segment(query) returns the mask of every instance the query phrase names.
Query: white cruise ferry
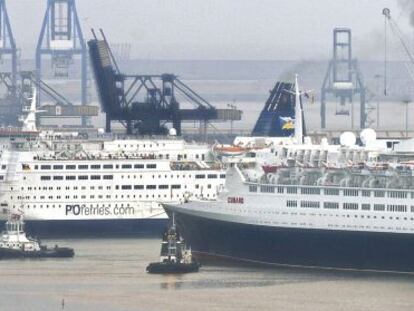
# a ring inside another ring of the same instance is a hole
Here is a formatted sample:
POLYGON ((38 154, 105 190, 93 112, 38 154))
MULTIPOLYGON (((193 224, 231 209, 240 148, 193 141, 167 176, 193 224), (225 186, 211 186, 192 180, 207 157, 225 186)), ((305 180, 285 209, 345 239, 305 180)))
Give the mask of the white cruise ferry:
POLYGON ((414 178, 413 161, 404 163, 379 163, 371 166, 365 163, 352 167, 339 169, 290 167, 280 168, 274 173, 253 177, 249 172, 234 165, 228 170, 225 190, 219 194, 218 200, 193 200, 180 204, 165 204, 164 208, 169 214, 173 213, 180 232, 189 243, 195 255, 209 255, 269 264, 351 269, 414 272, 414 178))
POLYGON ((0 143, 0 217, 5 221, 9 209, 19 209, 24 213, 27 231, 38 234, 47 234, 56 232, 72 234, 88 232, 100 233, 105 231, 114 232, 158 231, 166 224, 167 218, 160 203, 165 202, 178 202, 190 197, 214 199, 218 191, 225 181, 225 173, 214 159, 210 147, 204 144, 188 143, 176 137, 140 139, 79 139, 75 137, 62 139, 55 132, 32 139, 26 138, 7 139, 0 143))

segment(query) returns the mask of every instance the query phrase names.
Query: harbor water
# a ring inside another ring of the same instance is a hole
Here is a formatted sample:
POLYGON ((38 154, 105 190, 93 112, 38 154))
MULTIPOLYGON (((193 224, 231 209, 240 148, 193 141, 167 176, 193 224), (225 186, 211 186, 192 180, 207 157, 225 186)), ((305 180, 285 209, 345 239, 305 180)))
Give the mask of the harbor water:
POLYGON ((381 274, 314 270, 295 268, 272 268, 218 263, 203 266, 198 273, 179 275, 150 275, 145 272, 147 263, 158 260, 161 239, 155 238, 86 239, 45 240, 44 243, 52 246, 56 244, 73 247, 76 253, 74 259, 10 260, 0 260, 0 311, 63 310, 89 311, 176 310, 365 310, 414 310, 414 275, 381 274))

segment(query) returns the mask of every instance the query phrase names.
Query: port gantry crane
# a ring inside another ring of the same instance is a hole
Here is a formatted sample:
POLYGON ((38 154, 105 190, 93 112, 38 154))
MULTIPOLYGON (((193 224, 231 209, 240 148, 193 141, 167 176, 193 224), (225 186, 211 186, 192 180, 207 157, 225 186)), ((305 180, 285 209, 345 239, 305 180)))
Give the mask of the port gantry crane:
POLYGON ((18 121, 18 116, 21 111, 22 107, 19 103, 15 102, 17 85, 18 55, 18 51, 12 30, 6 6, 6 0, 0 0, 0 58, 2 62, 7 58, 11 61, 6 63, 11 65, 7 75, 0 75, 0 84, 6 85, 7 91, 7 96, 1 100, 0 107, 0 124, 16 124, 18 121))
MULTIPOLYGON (((74 65, 74 58, 79 56, 81 77, 80 86, 81 104, 86 106, 88 102, 87 89, 88 78, 87 75, 88 56, 86 43, 83 37, 82 30, 76 8, 75 0, 47 0, 47 8, 44 16, 36 50, 36 71, 40 80, 42 78, 43 58, 49 57, 52 65, 54 78, 69 78, 69 67, 74 65)), ((88 118, 86 114, 81 116, 82 127, 86 127, 88 118)))
MULTIPOLYGON (((390 9, 384 8, 382 12, 384 16, 385 20, 385 26, 388 25, 391 30, 400 42, 403 49, 409 60, 409 63, 405 62, 404 64, 411 79, 414 83, 414 56, 410 50, 402 32, 398 25, 392 17, 390 9)), ((387 26, 385 29, 385 33, 384 66, 384 95, 387 95, 387 82, 388 76, 387 65, 388 61, 387 48, 387 26)))
MULTIPOLYGON (((392 17, 390 9, 384 8, 382 12, 384 16, 385 26, 385 33, 384 62, 384 95, 387 96, 387 84, 388 74, 387 65, 388 61, 387 48, 387 23, 391 30, 400 42, 403 49, 409 60, 410 63, 404 62, 405 67, 407 71, 411 81, 414 82, 414 57, 409 48, 404 38, 403 32, 401 30, 398 25, 392 17)), ((408 96, 411 94, 406 94, 407 98, 403 99, 402 103, 403 102, 405 106, 405 134, 408 138, 408 106, 411 100, 408 96)))
POLYGON ((365 128, 367 118, 366 109, 366 90, 357 59, 352 57, 352 40, 351 29, 347 28, 335 28, 333 31, 333 57, 330 61, 328 67, 321 90, 321 105, 320 112, 322 129, 326 129, 326 113, 327 95, 333 95, 337 100, 339 97, 339 108, 337 105, 336 115, 350 115, 349 110, 345 107, 348 101, 351 106, 351 127, 353 127, 353 101, 355 96, 359 94, 360 108, 360 127, 365 128))
POLYGON ((172 127, 181 135, 181 122, 199 120, 204 124, 204 136, 208 122, 222 120, 241 120, 241 111, 234 109, 217 109, 183 82, 175 74, 146 75, 138 74, 126 74, 121 72, 113 54, 102 30, 99 31, 103 39, 98 39, 94 31, 92 31, 94 38, 88 42, 91 64, 94 74, 102 110, 106 113, 106 132, 111 132, 111 121, 117 121, 125 126, 127 134, 146 134, 155 135, 167 133, 166 123, 172 123, 172 127), (179 96, 196 108, 182 108, 178 100, 179 96))

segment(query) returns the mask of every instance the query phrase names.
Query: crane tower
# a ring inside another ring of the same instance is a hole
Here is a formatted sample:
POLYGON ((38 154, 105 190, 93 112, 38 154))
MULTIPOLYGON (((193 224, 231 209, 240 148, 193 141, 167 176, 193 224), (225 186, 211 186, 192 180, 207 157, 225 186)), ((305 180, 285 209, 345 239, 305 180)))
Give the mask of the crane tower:
POLYGON ((349 115, 349 111, 346 106, 348 101, 353 106, 353 100, 355 95, 359 95, 360 103, 360 127, 364 129, 367 117, 365 103, 365 88, 363 82, 362 75, 359 69, 357 60, 352 58, 352 42, 351 29, 345 28, 335 28, 333 31, 333 57, 329 63, 327 72, 325 76, 321 90, 321 108, 320 112, 321 118, 321 128, 326 128, 326 103, 328 95, 333 95, 337 100, 339 97, 339 109, 335 110, 337 115, 349 115))
MULTIPOLYGON (((50 58, 55 78, 69 78, 69 67, 73 65, 75 56, 80 57, 81 87, 81 105, 87 105, 87 58, 88 56, 86 44, 84 40, 75 4, 75 0, 48 0, 47 7, 37 45, 36 54, 36 70, 39 78, 42 78, 42 61, 45 56, 50 58)), ((82 126, 86 126, 87 120, 84 115, 82 118, 82 126)))

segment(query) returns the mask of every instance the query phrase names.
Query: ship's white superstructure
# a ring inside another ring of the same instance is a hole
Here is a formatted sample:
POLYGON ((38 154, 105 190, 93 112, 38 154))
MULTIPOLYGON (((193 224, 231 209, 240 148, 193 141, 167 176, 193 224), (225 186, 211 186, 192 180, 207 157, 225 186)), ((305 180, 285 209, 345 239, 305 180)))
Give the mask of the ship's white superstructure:
POLYGON ((178 138, 130 139, 61 139, 51 135, 47 137, 31 140, 3 141, 0 162, 0 199, 1 209, 0 214, 5 220, 8 208, 19 208, 23 210, 26 221, 30 226, 30 221, 105 220, 166 219, 160 202, 178 202, 190 197, 198 197, 215 198, 218 191, 223 185, 225 180, 225 172, 213 158, 209 146, 204 144, 188 143, 178 138))
POLYGON ((258 178, 247 175, 235 166, 228 172, 228 180, 226 184, 226 190, 219 194, 218 201, 204 200, 185 203, 182 207, 200 211, 218 219, 255 225, 274 226, 302 229, 348 230, 405 233, 414 233, 414 170, 407 166, 396 168, 379 166, 370 168, 324 169, 283 168, 276 173, 262 175, 258 178))

